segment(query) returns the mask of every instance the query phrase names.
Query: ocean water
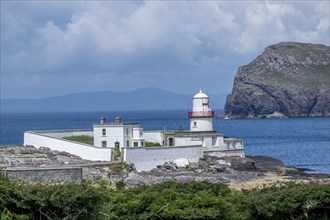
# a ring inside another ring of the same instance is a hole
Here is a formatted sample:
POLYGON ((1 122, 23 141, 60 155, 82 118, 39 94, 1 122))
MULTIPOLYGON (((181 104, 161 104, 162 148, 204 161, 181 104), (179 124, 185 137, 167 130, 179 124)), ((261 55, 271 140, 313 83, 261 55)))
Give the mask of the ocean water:
MULTIPOLYGON (((245 151, 247 155, 260 155, 269 156, 280 159, 288 166, 310 169, 309 173, 325 173, 330 174, 330 118, 291 118, 289 119, 214 119, 214 129, 228 137, 242 138, 244 142, 245 151)), ((175 130, 182 126, 185 130, 189 130, 189 120, 187 117, 187 111, 180 110, 172 111, 132 111, 110 112, 88 112, 66 113, 38 113, 16 114, 1 114, 0 129, 0 144, 22 144, 24 131, 33 130, 77 129, 91 129, 93 123, 99 122, 99 117, 106 116, 108 121, 113 121, 115 116, 120 116, 124 122, 139 122, 144 130, 175 130)))

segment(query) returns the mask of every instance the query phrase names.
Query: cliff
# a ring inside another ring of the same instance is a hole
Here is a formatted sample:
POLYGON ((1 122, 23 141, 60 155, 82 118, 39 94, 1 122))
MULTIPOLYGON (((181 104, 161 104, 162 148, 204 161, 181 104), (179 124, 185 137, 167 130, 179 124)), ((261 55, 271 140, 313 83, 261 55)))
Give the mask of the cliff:
POLYGON ((268 46, 265 51, 249 64, 239 68, 235 77, 232 93, 228 95, 225 106, 225 115, 229 117, 247 117, 251 118, 258 117, 278 117, 282 116, 291 117, 309 117, 330 116, 330 47, 323 45, 299 43, 287 42, 283 42, 275 45, 268 46))

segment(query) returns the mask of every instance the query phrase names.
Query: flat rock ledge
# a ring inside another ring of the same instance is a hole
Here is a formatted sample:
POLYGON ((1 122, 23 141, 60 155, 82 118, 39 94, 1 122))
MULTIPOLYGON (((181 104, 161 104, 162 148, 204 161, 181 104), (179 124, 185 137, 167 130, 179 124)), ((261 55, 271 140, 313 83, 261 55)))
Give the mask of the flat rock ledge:
POLYGON ((127 186, 136 186, 149 185, 172 181, 182 182, 199 181, 203 181, 213 183, 237 184, 260 179, 267 178, 268 173, 274 173, 283 177, 292 179, 329 179, 330 175, 318 175, 306 174, 300 169, 286 167, 282 161, 273 158, 262 156, 249 156, 245 158, 235 157, 230 157, 220 158, 212 156, 207 156, 200 158, 198 162, 185 165, 178 165, 174 163, 165 163, 147 172, 137 172, 132 164, 124 164, 119 162, 112 162, 92 161, 84 160, 77 156, 65 152, 53 151, 46 147, 42 147, 38 149, 32 146, 14 145, 0 146, 0 169, 9 168, 41 168, 50 167, 55 168, 78 167, 82 167, 84 180, 89 179, 95 182, 103 178, 110 179, 113 183, 122 182, 127 186))

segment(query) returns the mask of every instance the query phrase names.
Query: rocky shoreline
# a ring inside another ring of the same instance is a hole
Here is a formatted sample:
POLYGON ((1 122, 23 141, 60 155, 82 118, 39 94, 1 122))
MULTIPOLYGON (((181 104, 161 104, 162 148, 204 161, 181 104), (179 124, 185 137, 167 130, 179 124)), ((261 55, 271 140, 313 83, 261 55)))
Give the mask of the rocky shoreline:
POLYGON ((125 164, 118 162, 99 162, 84 160, 77 156, 65 152, 53 151, 48 148, 44 147, 38 149, 31 146, 26 147, 22 145, 6 145, 0 147, 0 169, 17 167, 20 168, 32 167, 37 168, 54 167, 58 168, 75 167, 82 167, 84 180, 90 179, 95 182, 101 179, 110 179, 113 183, 122 182, 128 186, 133 186, 150 185, 170 181, 186 182, 193 181, 204 181, 214 183, 224 183, 239 189, 242 188, 248 188, 292 180, 297 181, 311 181, 316 180, 330 183, 330 175, 324 174, 306 174, 304 170, 285 166, 282 161, 273 158, 262 156, 248 156, 245 158, 234 157, 220 158, 208 156, 200 158, 198 162, 189 164, 184 166, 172 163, 166 163, 155 168, 147 172, 137 172, 132 165, 125 164))

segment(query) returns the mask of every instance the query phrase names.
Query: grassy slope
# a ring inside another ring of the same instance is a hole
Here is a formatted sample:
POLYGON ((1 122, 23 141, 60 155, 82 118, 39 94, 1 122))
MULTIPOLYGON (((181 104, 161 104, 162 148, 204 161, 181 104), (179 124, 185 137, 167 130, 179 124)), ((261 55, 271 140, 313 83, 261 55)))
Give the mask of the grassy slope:
POLYGON ((304 44, 300 44, 297 46, 270 46, 267 51, 274 56, 276 60, 271 63, 263 62, 262 67, 264 65, 263 74, 251 74, 255 81, 265 84, 288 90, 294 90, 307 91, 319 93, 323 89, 328 89, 328 85, 330 78, 329 50, 329 47, 315 45, 313 48, 311 45, 304 44), (290 58, 294 60, 293 64, 289 62, 290 58), (273 64, 273 66, 269 66, 269 64, 273 64))

